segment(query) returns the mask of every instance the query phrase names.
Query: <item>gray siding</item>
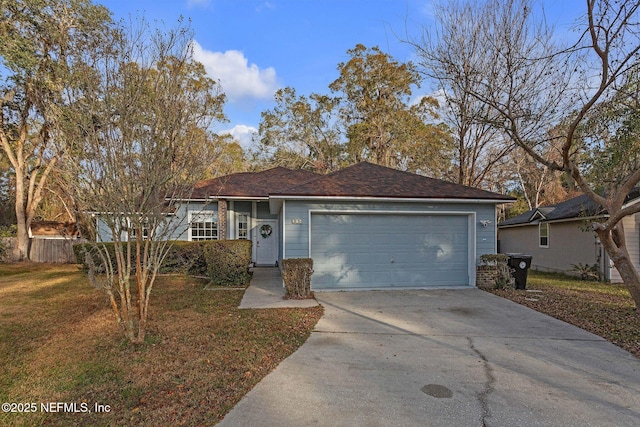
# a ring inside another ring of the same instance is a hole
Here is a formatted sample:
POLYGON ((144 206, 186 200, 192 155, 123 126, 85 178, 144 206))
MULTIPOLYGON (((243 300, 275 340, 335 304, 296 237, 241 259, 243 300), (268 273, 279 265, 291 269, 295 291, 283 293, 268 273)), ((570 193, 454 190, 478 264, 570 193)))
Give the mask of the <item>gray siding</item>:
MULTIPOLYGON (((188 240, 188 212, 213 211, 217 211, 217 202, 208 203, 200 202, 193 202, 186 204, 181 204, 176 210, 174 215, 167 217, 167 227, 170 227, 171 232, 168 236, 169 239, 184 240, 188 240)), ((97 234, 98 241, 103 241, 107 242, 112 241, 111 231, 99 217, 97 217, 97 234)))
POLYGON ((190 203, 181 205, 175 212, 176 220, 176 229, 172 236, 177 240, 189 240, 188 232, 189 228, 188 217, 188 212, 201 212, 210 211, 217 212, 219 203, 215 202, 204 203, 206 202, 190 202, 190 203))
POLYGON ((252 209, 252 202, 250 201, 234 201, 234 208, 235 212, 239 212, 244 213, 251 215, 252 209))
POLYGON ((109 242, 113 240, 111 230, 99 216, 95 218, 96 224, 96 240, 99 242, 109 242))
MULTIPOLYGON (((539 247, 538 223, 520 226, 500 228, 499 232, 500 248, 501 253, 523 253, 532 255, 532 269, 542 271, 561 272, 567 274, 577 274, 572 272, 573 264, 593 265, 598 262, 598 254, 602 253, 601 263, 602 269, 612 282, 620 281, 618 272, 614 268, 609 272, 605 270, 608 263, 606 255, 600 245, 596 244, 596 237, 595 233, 583 230, 583 220, 577 221, 555 222, 549 222, 549 236, 548 247, 539 247)), ((631 258, 638 257, 638 232, 628 233, 628 227, 634 226, 633 218, 625 218, 624 224, 627 235, 627 242, 630 246, 630 253, 634 253, 631 258)))
POLYGON ((261 201, 257 202, 257 219, 277 219, 279 215, 275 214, 270 214, 269 202, 267 201, 261 201))

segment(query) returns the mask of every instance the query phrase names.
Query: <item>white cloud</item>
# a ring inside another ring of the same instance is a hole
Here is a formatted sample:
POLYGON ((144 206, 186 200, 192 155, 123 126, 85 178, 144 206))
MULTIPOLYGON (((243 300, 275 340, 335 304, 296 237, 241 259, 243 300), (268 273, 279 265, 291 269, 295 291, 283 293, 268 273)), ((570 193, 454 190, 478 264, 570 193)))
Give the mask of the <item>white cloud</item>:
POLYGON ((425 94, 426 93, 419 94, 415 94, 410 100, 409 105, 413 106, 417 105, 421 102, 424 97, 430 97, 436 99, 439 104, 440 108, 447 104, 446 94, 443 89, 438 89, 437 91, 425 94))
POLYGON ((252 145, 252 138, 259 130, 254 127, 245 125, 237 125, 230 129, 221 131, 220 134, 230 134, 238 141, 242 148, 246 150, 248 148, 252 145))
POLYGON ((249 63, 242 52, 235 50, 230 50, 223 52, 214 52, 205 50, 194 39, 193 43, 194 59, 203 64, 208 75, 212 78, 221 82, 222 88, 231 103, 249 99, 271 99, 278 86, 275 69, 271 67, 261 70, 258 65, 249 63))
POLYGON ((276 9, 276 5, 272 2, 267 1, 257 7, 256 10, 257 12, 261 12, 266 9, 270 9, 271 10, 276 9))
POLYGON ((199 7, 207 7, 211 4, 211 0, 187 0, 187 6, 189 9, 199 7))

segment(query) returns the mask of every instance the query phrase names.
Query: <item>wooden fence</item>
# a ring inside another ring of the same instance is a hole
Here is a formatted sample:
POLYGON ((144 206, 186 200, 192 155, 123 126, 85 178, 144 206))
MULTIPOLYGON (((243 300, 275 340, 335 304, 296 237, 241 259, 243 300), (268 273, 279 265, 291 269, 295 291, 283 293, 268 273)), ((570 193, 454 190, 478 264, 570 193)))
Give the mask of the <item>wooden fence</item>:
MULTIPOLYGON (((33 238, 31 241, 30 257, 32 262, 47 263, 77 263, 73 251, 73 244, 86 243, 86 239, 49 239, 33 238)), ((13 250, 16 246, 16 238, 3 238, 4 243, 8 248, 6 257, 6 261, 13 261, 12 256, 13 250)))

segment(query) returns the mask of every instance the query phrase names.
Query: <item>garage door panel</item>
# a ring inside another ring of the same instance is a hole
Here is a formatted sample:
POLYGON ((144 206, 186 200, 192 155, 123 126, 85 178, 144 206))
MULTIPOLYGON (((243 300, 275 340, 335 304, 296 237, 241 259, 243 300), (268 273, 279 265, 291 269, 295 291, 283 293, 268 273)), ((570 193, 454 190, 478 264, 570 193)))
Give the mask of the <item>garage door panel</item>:
POLYGON ((391 287, 468 285, 468 215, 400 215, 378 214, 313 214, 311 224, 311 255, 314 260, 313 286, 317 289, 326 288, 359 288, 391 287))

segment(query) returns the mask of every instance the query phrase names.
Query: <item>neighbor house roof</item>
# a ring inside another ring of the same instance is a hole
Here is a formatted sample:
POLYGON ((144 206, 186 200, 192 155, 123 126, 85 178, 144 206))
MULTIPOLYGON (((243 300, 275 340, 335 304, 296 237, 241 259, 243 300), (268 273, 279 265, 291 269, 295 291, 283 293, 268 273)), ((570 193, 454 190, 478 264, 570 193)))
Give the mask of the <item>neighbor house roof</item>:
POLYGON ((273 197, 349 197, 443 199, 495 200, 514 201, 512 197, 414 174, 366 162, 362 162, 326 175, 321 175, 314 179, 288 188, 273 189, 269 194, 273 197))
POLYGON ((280 191, 284 189, 321 176, 315 173, 304 170, 293 170, 282 167, 278 167, 259 172, 248 172, 238 173, 199 182, 195 184, 192 199, 205 199, 211 197, 236 197, 259 198, 268 198, 269 194, 275 191, 280 191))
POLYGON ((553 205, 533 209, 522 214, 504 221, 498 224, 499 227, 505 226, 524 225, 538 220, 547 222, 570 219, 577 219, 602 215, 607 212, 586 195, 581 195, 566 201, 553 205))
POLYGON ((68 237, 70 238, 79 236, 79 231, 75 222, 38 221, 32 221, 29 231, 30 237, 68 237))

